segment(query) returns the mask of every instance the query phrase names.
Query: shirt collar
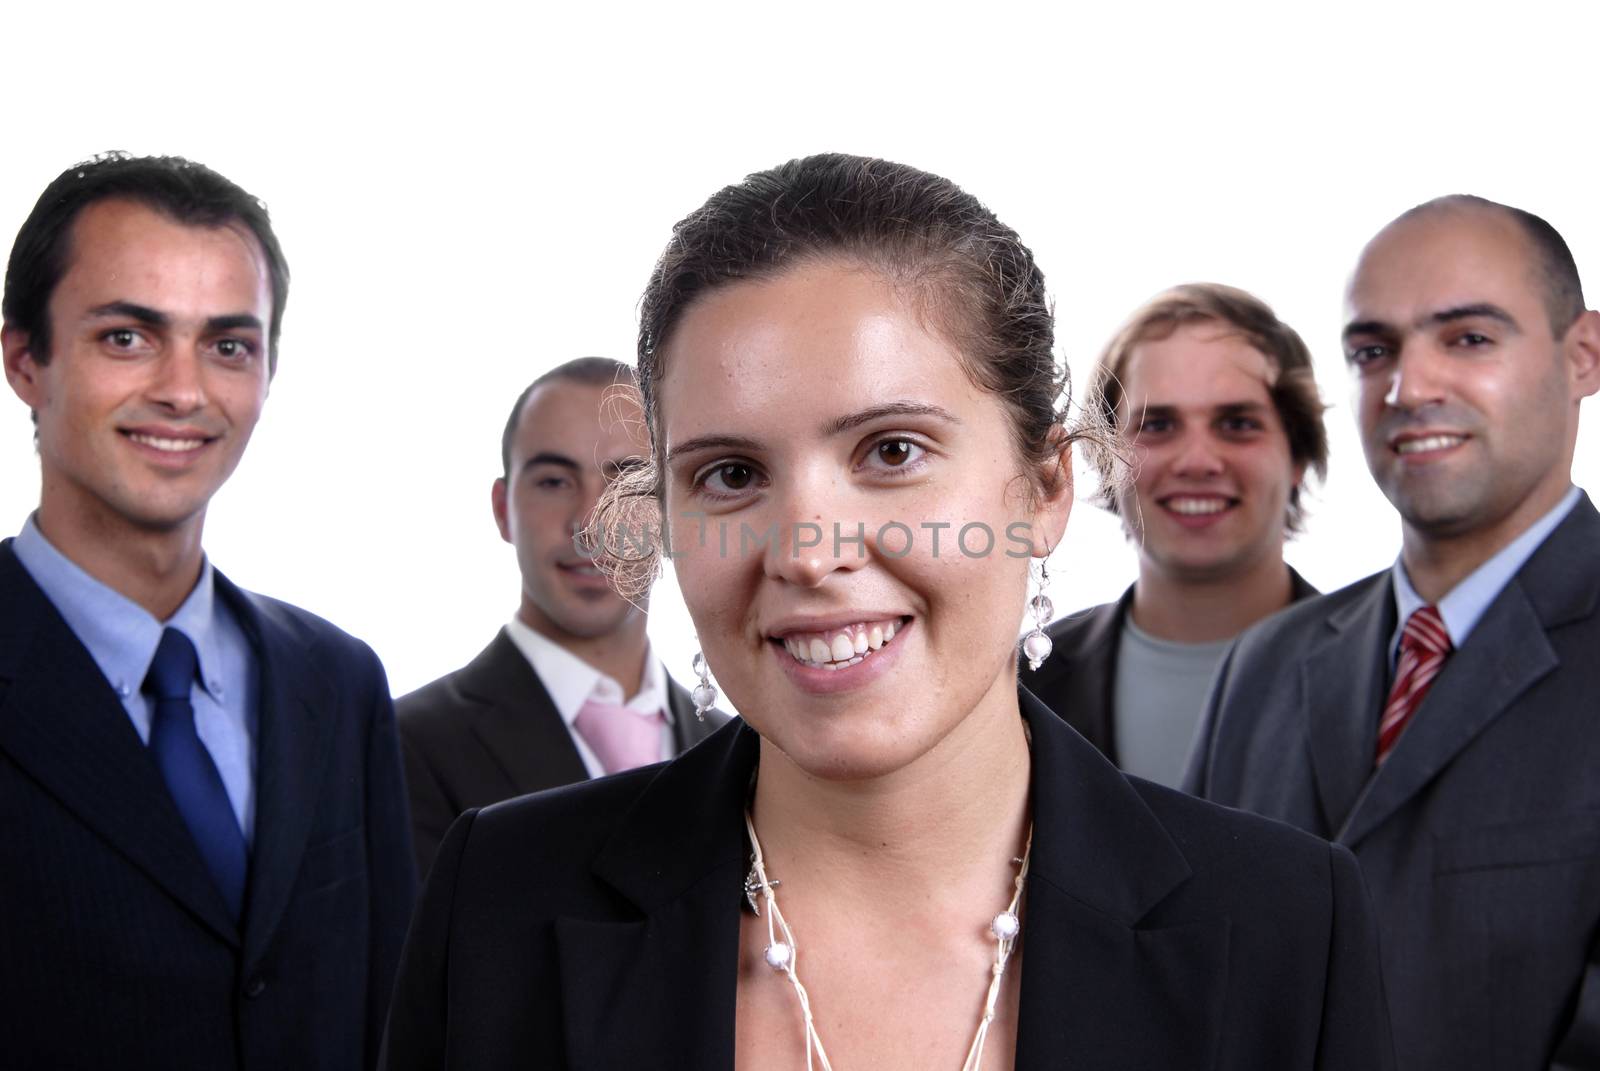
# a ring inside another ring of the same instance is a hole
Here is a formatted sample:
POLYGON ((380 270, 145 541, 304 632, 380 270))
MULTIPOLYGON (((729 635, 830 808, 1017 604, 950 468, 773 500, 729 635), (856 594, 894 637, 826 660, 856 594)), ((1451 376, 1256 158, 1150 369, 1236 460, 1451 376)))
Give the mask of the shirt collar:
POLYGON ((114 689, 124 698, 140 689, 165 627, 179 628, 196 647, 199 684, 220 703, 225 700, 218 672, 222 665, 215 610, 213 567, 205 558, 195 587, 171 618, 163 623, 138 604, 88 574, 51 544, 39 529, 34 515, 30 515, 12 546, 20 562, 63 617, 75 636, 82 642, 114 689))
POLYGON ((647 711, 660 711, 669 723, 673 720, 668 702, 664 670, 647 642, 643 675, 639 692, 624 702, 622 685, 557 643, 533 629, 517 616, 506 627, 509 637, 527 659, 549 694, 557 710, 568 725, 572 724, 584 704, 591 696, 601 701, 647 711))
MULTIPOLYGON (((1453 646, 1459 650, 1494 600, 1554 529, 1573 509, 1582 494, 1574 485, 1557 505, 1457 584, 1439 600, 1437 607, 1453 646)), ((1401 560, 1397 558, 1392 570, 1394 597, 1398 617, 1396 630, 1391 640, 1391 657, 1395 654, 1404 625, 1413 612, 1426 604, 1415 590, 1401 560)))

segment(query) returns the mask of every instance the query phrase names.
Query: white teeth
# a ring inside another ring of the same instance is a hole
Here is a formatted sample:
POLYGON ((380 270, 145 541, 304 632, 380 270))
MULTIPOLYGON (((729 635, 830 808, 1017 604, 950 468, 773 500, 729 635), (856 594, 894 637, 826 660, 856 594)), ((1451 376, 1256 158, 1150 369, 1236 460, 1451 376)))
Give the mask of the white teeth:
POLYGON ((206 443, 204 439, 176 439, 160 437, 139 433, 128 433, 131 439, 142 444, 167 452, 189 452, 198 449, 206 443))
POLYGON ((788 654, 803 663, 836 669, 854 665, 892 640, 896 630, 895 621, 879 621, 848 626, 821 634, 785 636, 781 639, 788 654))
POLYGON ((1447 449, 1464 441, 1464 437, 1454 435, 1440 434, 1418 439, 1405 440, 1396 444, 1395 449, 1398 454, 1405 454, 1435 450, 1447 449))
POLYGON ((1227 507, 1226 500, 1218 498, 1199 498, 1184 497, 1169 499, 1166 504, 1174 512, 1185 515, 1206 515, 1218 513, 1227 507))

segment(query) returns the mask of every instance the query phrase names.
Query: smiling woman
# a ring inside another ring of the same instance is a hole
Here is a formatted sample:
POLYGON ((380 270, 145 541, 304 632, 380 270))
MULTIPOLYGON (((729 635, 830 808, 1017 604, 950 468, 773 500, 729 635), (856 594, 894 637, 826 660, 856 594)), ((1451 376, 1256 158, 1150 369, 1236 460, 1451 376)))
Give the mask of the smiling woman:
MULTIPOLYGON (((654 461, 614 484, 599 529, 636 528, 641 507, 667 522, 669 554, 712 671, 745 717, 673 763, 464 814, 441 849, 409 942, 386 1042, 387 1067, 927 1068, 1076 1067, 1381 1068, 1392 1066, 1372 926, 1354 861, 1341 848, 1123 776, 1017 682, 1015 640, 1028 590, 1028 563, 1060 542, 1072 500, 1068 452, 1079 436, 1060 417, 1052 319, 1042 275, 1017 235, 950 181, 884 160, 826 155, 794 161, 723 190, 679 224, 643 299, 638 372, 654 461)), ((655 562, 635 558, 623 572, 649 573, 655 562)))

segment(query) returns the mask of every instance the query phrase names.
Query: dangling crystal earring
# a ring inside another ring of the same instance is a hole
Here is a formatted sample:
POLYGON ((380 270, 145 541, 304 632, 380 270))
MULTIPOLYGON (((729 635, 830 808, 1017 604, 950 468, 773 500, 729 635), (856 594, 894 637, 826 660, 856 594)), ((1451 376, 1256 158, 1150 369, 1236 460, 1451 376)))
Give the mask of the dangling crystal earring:
POLYGON ((691 696, 695 705, 695 713, 697 720, 703 723, 707 712, 713 707, 717 698, 717 691, 710 681, 706 660, 700 651, 693 656, 692 669, 698 679, 698 683, 692 691, 691 696))
POLYGON ((1053 604, 1045 592, 1048 584, 1048 573, 1045 559, 1039 559, 1038 592, 1030 601, 1029 607, 1034 619, 1034 627, 1023 639, 1022 648, 1030 670, 1037 671, 1050 654, 1054 646, 1043 627, 1053 618, 1053 604))

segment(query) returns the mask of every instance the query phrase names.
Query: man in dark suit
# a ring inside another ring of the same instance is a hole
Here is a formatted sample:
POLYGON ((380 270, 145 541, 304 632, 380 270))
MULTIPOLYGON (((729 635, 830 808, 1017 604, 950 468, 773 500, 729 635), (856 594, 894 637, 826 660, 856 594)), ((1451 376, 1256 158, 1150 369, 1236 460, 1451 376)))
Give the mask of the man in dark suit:
MULTIPOLYGON (((1036 673, 1023 675, 1024 683, 1125 771, 1171 786, 1180 781, 1211 676, 1231 640, 1244 628, 1316 591, 1283 561, 1283 542, 1302 522, 1301 488, 1309 472, 1325 473, 1328 443, 1309 353, 1300 336, 1255 296, 1232 287, 1204 283, 1179 286, 1156 296, 1135 312, 1103 351, 1094 369, 1089 395, 1132 448, 1132 472, 1125 481, 1108 480, 1097 501, 1119 516, 1138 548, 1139 578, 1119 600, 1075 613, 1048 628, 1053 651, 1036 673)), ((1102 449, 1102 470, 1115 473, 1120 465, 1102 449)))
POLYGON ((1600 514, 1570 479, 1581 399, 1600 389, 1600 313, 1585 310, 1574 259, 1557 232, 1537 216, 1480 199, 1457 196, 1426 203, 1391 222, 1364 250, 1348 292, 1344 350, 1355 378, 1359 422, 1369 469, 1401 517, 1403 548, 1393 568, 1295 608, 1241 636, 1220 669, 1185 787, 1216 801, 1283 819, 1354 849, 1374 898, 1400 1067, 1507 1071, 1600 1066, 1600 706, 1600 514))
POLYGON ((637 463, 646 450, 641 423, 622 412, 633 377, 628 365, 594 356, 567 362, 537 379, 516 399, 502 436, 502 476, 493 481, 491 505, 501 537, 516 548, 522 594, 516 615, 470 664, 397 700, 418 867, 425 876, 449 823, 468 808, 673 757, 706 736, 727 719, 716 710, 697 715, 693 701, 650 653, 644 599, 624 600, 575 541, 608 482, 637 463))
POLYGON ((210 565, 200 544, 208 502, 238 463, 268 394, 288 272, 263 205, 220 175, 186 160, 113 155, 70 168, 47 189, 20 231, 7 268, 1 337, 7 381, 33 412, 42 479, 39 508, 0 550, 0 1000, 5 1022, 2 1063, 16 1068, 356 1069, 373 1065, 414 888, 394 721, 382 668, 368 647, 302 610, 237 589, 210 565))

